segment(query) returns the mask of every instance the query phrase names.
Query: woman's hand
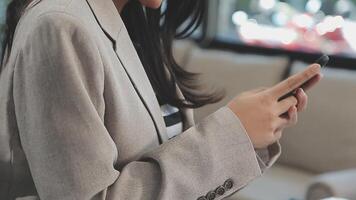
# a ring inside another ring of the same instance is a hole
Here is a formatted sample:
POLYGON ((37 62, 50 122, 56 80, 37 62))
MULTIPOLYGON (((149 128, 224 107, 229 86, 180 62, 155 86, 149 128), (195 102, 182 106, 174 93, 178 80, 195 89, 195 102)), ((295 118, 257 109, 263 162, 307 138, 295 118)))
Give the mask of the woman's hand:
POLYGON ((307 87, 308 89, 315 85, 321 78, 320 69, 320 65, 316 64, 309 66, 306 70, 294 75, 271 88, 263 88, 242 93, 230 102, 228 103, 228 107, 237 115, 244 126, 255 148, 264 148, 280 139, 285 128, 297 124, 297 112, 305 110, 307 103, 307 96, 302 89, 298 89, 295 95, 279 101, 278 99, 289 92, 294 90, 308 80, 312 79, 307 87))

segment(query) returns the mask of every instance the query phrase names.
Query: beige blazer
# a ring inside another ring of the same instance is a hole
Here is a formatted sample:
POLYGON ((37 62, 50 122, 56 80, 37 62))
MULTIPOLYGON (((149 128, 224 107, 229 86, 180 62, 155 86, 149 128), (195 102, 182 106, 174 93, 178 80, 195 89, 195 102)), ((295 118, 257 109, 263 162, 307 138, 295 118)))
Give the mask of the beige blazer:
POLYGON ((164 122, 153 90, 131 42, 126 29, 112 1, 108 0, 35 0, 27 8, 17 28, 12 51, 0 79, 0 199, 86 200, 188 200, 222 199, 236 192, 261 174, 263 170, 274 162, 279 154, 279 144, 273 145, 268 150, 256 153, 240 121, 227 107, 223 107, 194 126, 191 110, 184 110, 184 133, 168 141, 164 122))

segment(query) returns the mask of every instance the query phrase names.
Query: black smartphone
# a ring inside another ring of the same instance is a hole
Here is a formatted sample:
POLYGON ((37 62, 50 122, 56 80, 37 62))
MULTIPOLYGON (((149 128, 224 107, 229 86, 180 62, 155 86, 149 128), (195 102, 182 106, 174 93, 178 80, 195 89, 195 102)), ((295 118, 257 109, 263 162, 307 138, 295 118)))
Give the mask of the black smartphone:
MULTIPOLYGON (((310 81, 315 77, 313 77, 302 84, 297 88, 294 90, 286 94, 281 97, 280 97, 278 101, 280 101, 291 96, 295 94, 296 90, 299 88, 303 88, 308 85, 309 81, 310 81)), ((316 63, 320 65, 322 67, 326 66, 329 61, 329 56, 325 55, 323 55, 313 63, 316 63)))

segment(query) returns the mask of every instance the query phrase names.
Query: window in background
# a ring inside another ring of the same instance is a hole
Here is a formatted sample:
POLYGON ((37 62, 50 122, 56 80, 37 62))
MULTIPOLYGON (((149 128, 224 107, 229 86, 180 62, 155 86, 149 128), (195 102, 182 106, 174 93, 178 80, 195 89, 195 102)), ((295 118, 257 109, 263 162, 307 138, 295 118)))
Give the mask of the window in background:
POLYGON ((218 30, 217 35, 219 39, 251 45, 275 48, 280 48, 290 50, 317 53, 323 52, 329 54, 356 57, 356 0, 287 0, 283 1, 273 0, 219 0, 218 30))

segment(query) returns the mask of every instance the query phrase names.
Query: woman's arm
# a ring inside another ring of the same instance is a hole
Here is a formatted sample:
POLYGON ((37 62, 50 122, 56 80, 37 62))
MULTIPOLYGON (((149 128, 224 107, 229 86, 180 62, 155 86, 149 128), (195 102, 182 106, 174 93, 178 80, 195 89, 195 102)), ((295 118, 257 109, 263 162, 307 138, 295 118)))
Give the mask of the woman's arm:
POLYGON ((225 107, 206 118, 202 122, 186 131, 181 135, 145 155, 142 159, 129 163, 120 171, 114 168, 117 150, 103 123, 105 104, 103 97, 104 81, 104 73, 100 55, 95 43, 90 37, 84 26, 74 18, 62 13, 49 13, 38 18, 20 50, 14 74, 14 99, 20 137, 40 199, 60 200, 67 199, 100 199, 151 200, 166 199, 173 200, 196 199, 219 188, 220 195, 216 195, 216 199, 220 199, 233 193, 261 174, 261 170, 259 166, 253 146, 239 120, 229 108, 225 107))

